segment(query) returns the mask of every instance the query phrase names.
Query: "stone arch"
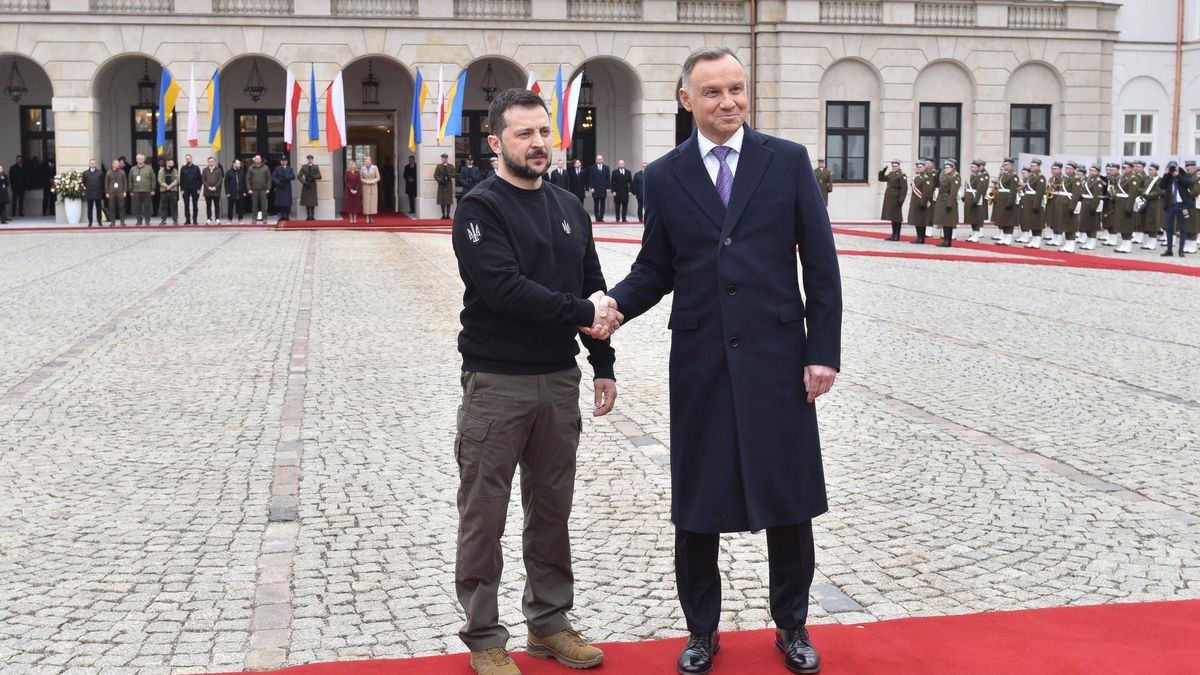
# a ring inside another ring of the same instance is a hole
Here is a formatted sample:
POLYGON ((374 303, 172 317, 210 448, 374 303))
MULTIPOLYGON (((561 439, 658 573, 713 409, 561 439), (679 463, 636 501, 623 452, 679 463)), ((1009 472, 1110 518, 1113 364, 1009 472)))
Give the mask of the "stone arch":
POLYGON ((568 160, 581 159, 586 166, 593 162, 597 154, 604 156, 606 163, 615 168, 622 159, 630 170, 636 170, 645 158, 641 157, 644 125, 642 106, 642 81, 633 68, 624 60, 609 56, 597 56, 586 60, 575 68, 568 81, 572 80, 580 73, 584 73, 584 88, 581 92, 579 110, 573 135, 575 142, 568 152, 568 160), (589 94, 592 106, 586 105, 589 94))
MULTIPOLYGON (((218 154, 218 161, 225 167, 231 166, 234 160, 239 158, 246 162, 256 153, 263 155, 273 167, 281 155, 287 153, 282 134, 286 76, 285 66, 273 57, 260 53, 245 53, 230 59, 220 66, 222 147, 218 154), (262 84, 266 88, 256 100, 247 89, 251 84, 251 76, 256 67, 262 84)), ((293 65, 295 77, 300 78, 305 97, 308 89, 307 69, 302 73, 299 66, 293 65)), ((298 133, 303 140, 305 129, 301 124, 298 133)))
POLYGON ((939 165, 946 158, 957 159, 961 171, 964 162, 971 161, 975 146, 975 126, 974 119, 976 95, 976 84, 968 68, 957 60, 935 60, 926 65, 917 76, 913 89, 913 144, 919 156, 931 156, 939 165), (957 123, 957 142, 947 133, 941 136, 931 136, 923 141, 921 130, 929 125, 945 130, 951 128, 957 123), (949 110, 956 106, 958 111, 956 120, 949 110), (926 107, 922 104, 941 104, 940 108, 926 107))
MULTIPOLYGON (((156 110, 163 64, 152 56, 136 52, 122 54, 109 59, 98 67, 92 81, 92 90, 96 101, 98 116, 96 134, 98 145, 96 159, 107 168, 113 159, 124 156, 131 165, 136 154, 141 153, 151 157, 155 155, 154 141, 155 111, 142 108, 139 99, 139 82, 144 78, 152 83, 151 93, 148 108, 156 110)), ((174 156, 174 138, 169 136, 166 156, 174 156)))
MULTIPOLYGON (((1129 153, 1124 140, 1129 134, 1125 115, 1140 113, 1150 113, 1154 115, 1153 154, 1164 154, 1170 151, 1171 113, 1171 104, 1167 86, 1156 78, 1144 75, 1138 75, 1125 82, 1117 96, 1117 108, 1114 112, 1113 118, 1114 144, 1116 153, 1123 155, 1140 155, 1140 146, 1129 153)), ((1141 129, 1135 129, 1133 133, 1139 133, 1141 129)))
MULTIPOLYGON (((346 150, 334 154, 332 175, 333 197, 340 213, 344 170, 351 159, 361 164, 361 154, 369 152, 380 171, 379 210, 383 213, 405 210, 409 206, 404 199, 400 174, 409 154, 408 144, 415 80, 408 66, 392 56, 384 54, 366 54, 356 57, 342 67, 347 128, 346 150), (371 75, 378 83, 378 104, 364 101, 364 79, 371 75)), ((430 94, 436 97, 436 82, 430 94)))
MULTIPOLYGON (((11 77, 19 76, 26 91, 15 94, 19 101, 8 95, 0 95, 0 163, 11 173, 16 156, 22 155, 22 170, 28 191, 24 206, 28 215, 39 215, 48 172, 41 169, 49 159, 53 162, 56 152, 54 113, 50 108, 54 95, 53 84, 43 66, 26 55, 10 52, 0 52, 0 83, 7 87, 11 77)), ((53 164, 48 169, 55 170, 53 164)))
POLYGON ((1005 88, 1005 100, 1009 105, 1005 123, 1006 137, 1010 139, 1007 156, 1016 157, 1021 151, 1013 137, 1013 132, 1021 130, 1036 130, 1048 123, 1050 132, 1049 147, 1028 149, 1034 154, 1049 155, 1063 147, 1065 85, 1059 72, 1050 64, 1039 61, 1030 61, 1021 65, 1011 73, 1005 88), (1022 105, 1050 106, 1050 113, 1042 120, 1042 113, 1036 110, 1028 112, 1016 110, 1011 106, 1022 105))
POLYGON ((813 158, 826 157, 828 167, 835 176, 850 182, 862 183, 869 181, 870 167, 877 165, 882 143, 881 125, 876 122, 881 118, 880 105, 882 90, 882 78, 872 63, 857 58, 850 57, 837 60, 825 69, 819 84, 820 100, 819 119, 821 129, 866 125, 867 133, 863 136, 831 137, 827 133, 820 140, 820 146, 813 158), (831 118, 830 102, 848 105, 838 107, 831 118), (866 109, 862 110, 858 103, 866 103, 866 109))

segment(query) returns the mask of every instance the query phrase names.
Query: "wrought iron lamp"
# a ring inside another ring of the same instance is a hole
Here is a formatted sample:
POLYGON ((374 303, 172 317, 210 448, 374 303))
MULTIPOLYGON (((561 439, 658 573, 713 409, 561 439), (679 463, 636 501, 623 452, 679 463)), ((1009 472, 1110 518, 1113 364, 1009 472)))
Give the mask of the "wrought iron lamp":
POLYGON ((370 59, 368 62, 368 75, 362 79, 362 103, 365 105, 379 105, 379 101, 380 80, 373 75, 373 64, 370 59))
POLYGON ((139 107, 150 107, 156 105, 155 82, 148 76, 148 59, 143 59, 144 70, 143 75, 137 82, 139 107))
POLYGON ((496 80, 493 71, 491 61, 488 61, 481 87, 487 102, 493 102, 494 95, 498 88, 496 80))
POLYGON ((257 59, 253 59, 252 65, 247 82, 243 90, 250 98, 254 103, 258 103, 267 90, 260 73, 257 64, 257 59))
POLYGON ((22 97, 28 90, 20 73, 17 64, 16 58, 14 56, 11 66, 7 85, 4 89, 5 94, 11 98, 14 103, 19 103, 22 97))

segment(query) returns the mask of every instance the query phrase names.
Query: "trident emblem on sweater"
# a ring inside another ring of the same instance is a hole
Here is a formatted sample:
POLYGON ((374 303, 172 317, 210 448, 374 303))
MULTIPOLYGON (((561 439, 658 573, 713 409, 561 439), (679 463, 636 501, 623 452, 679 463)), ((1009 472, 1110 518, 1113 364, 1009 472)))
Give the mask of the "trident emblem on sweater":
POLYGON ((570 226, 566 220, 564 219, 561 224, 561 226, 565 234, 571 235, 571 230, 570 226))
POLYGON ((481 242, 482 234, 478 223, 474 222, 470 222, 466 229, 466 235, 471 244, 477 245, 481 242))

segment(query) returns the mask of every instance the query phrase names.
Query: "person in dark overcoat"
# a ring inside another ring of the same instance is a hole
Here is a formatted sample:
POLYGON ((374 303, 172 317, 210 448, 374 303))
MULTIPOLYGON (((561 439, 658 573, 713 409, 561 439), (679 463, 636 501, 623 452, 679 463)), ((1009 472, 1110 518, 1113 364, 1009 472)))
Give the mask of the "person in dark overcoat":
POLYGON ((88 168, 82 172, 82 178, 85 191, 85 197, 87 208, 88 226, 92 227, 96 224, 103 225, 103 207, 105 194, 104 171, 100 170, 95 159, 90 159, 88 168))
POLYGON ((3 165, 0 165, 0 224, 4 224, 8 223, 7 213, 6 208, 9 202, 9 195, 10 183, 9 176, 5 171, 3 165))
POLYGON ((672 515, 676 530, 675 564, 680 601, 691 635, 677 665, 680 673, 707 673, 718 646, 721 577, 717 562, 720 533, 766 530, 770 560, 771 612, 777 628, 776 642, 792 672, 816 672, 820 662, 806 631, 809 589, 814 569, 812 519, 828 510, 814 399, 831 388, 840 364, 842 298, 839 266, 828 215, 805 146, 756 131, 744 123, 749 103, 744 69, 730 49, 719 46, 694 53, 685 64, 679 98, 693 114, 697 131, 686 141, 650 165, 646 172, 647 211, 642 247, 630 271, 603 302, 632 320, 674 291, 668 328, 673 332, 669 367, 672 515), (737 152, 735 167, 727 161, 737 152))
POLYGON ((417 213, 415 208, 417 192, 418 169, 414 155, 409 155, 408 161, 403 170, 403 177, 405 184, 405 192, 408 198, 409 206, 408 213, 413 214, 417 213))
POLYGON ((301 184, 300 204, 306 209, 306 220, 315 220, 315 209, 318 204, 318 184, 322 177, 319 167, 315 164, 313 155, 306 155, 306 162, 301 168, 297 177, 301 184))
POLYGON ((587 187, 588 174, 584 169, 581 160, 575 159, 568 173, 569 185, 569 191, 577 197, 581 203, 584 203, 587 187))
POLYGON ((278 222, 290 221, 290 213, 293 202, 293 191, 292 184, 296 179, 295 172, 289 164, 288 157, 284 155, 280 157, 279 164, 272 173, 272 184, 275 188, 273 202, 279 214, 278 222))
POLYGON ((628 201, 633 187, 633 174, 626 169, 624 160, 619 160, 617 169, 611 173, 611 188, 614 200, 615 218, 618 222, 627 222, 628 201))
POLYGON ((639 171, 634 174, 633 179, 633 194, 637 201, 637 218, 639 222, 644 221, 645 191, 644 193, 646 163, 643 162, 639 171))
POLYGON ((908 190, 907 177, 901 169, 900 160, 891 160, 890 169, 886 167, 881 169, 878 174, 878 181, 886 183, 881 210, 881 219, 891 224, 891 235, 887 241, 900 241, 901 224, 904 216, 902 208, 906 198, 908 190))

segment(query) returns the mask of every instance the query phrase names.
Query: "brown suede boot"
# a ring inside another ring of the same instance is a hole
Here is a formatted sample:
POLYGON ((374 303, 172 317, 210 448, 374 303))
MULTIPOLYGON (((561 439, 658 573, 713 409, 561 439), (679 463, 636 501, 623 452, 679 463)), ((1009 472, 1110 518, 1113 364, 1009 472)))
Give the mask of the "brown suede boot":
POLYGON ((471 667, 479 675, 520 675, 520 670, 510 657, 505 648, 497 647, 479 651, 471 651, 471 667))
POLYGON ((604 655, 601 650, 593 646, 578 632, 572 629, 567 629, 543 638, 529 633, 527 641, 527 653, 531 656, 539 658, 554 658, 561 664, 570 668, 581 669, 594 668, 602 663, 604 655))

